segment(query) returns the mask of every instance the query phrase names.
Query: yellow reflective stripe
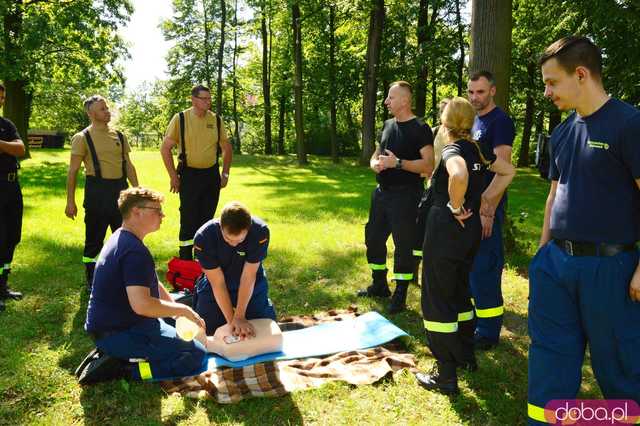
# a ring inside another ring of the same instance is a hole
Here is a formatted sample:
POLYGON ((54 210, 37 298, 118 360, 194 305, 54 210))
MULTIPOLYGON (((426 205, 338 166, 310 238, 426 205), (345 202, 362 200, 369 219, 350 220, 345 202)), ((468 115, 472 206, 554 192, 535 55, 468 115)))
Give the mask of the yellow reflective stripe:
POLYGON ((413 250, 413 256, 418 257, 422 257, 423 255, 423 251, 421 250, 413 250))
POLYGON ((179 241, 179 246, 181 247, 185 247, 194 245, 194 240, 192 239, 190 240, 179 241))
POLYGON ((476 307, 476 314, 478 318, 488 318, 500 316, 504 314, 504 306, 498 306, 500 307, 485 309, 480 309, 476 307))
POLYGON ((139 373, 142 380, 148 380, 152 378, 153 377, 151 371, 150 364, 147 362, 140 362, 138 363, 139 373))
POLYGON ((457 332, 458 328, 458 322, 448 323, 438 322, 434 321, 430 321, 424 320, 424 327, 429 331, 445 333, 453 333, 457 332))
POLYGON ((98 258, 98 256, 94 257, 96 258, 92 258, 84 256, 82 258, 82 262, 86 264, 87 263, 96 263, 98 258))
POLYGON ((369 266, 371 270, 386 270, 386 264, 379 264, 369 263, 369 266))
POLYGON ((459 322, 472 320, 474 316, 473 311, 472 309, 471 311, 463 312, 458 313, 458 320, 459 322))
POLYGON ((4 267, 0 267, 0 274, 3 274, 4 272, 4 267))
POLYGON ((550 420, 555 420, 555 413, 551 410, 545 410, 544 408, 536 406, 528 402, 528 417, 532 419, 540 422, 549 423, 546 416, 545 417, 545 412, 548 412, 550 420))
POLYGON ((403 280, 408 281, 413 279, 413 273, 404 273, 406 274, 398 273, 394 273, 393 275, 393 279, 396 280, 403 280))
POLYGON ((475 308, 475 300, 474 298, 470 298, 471 303, 475 308))

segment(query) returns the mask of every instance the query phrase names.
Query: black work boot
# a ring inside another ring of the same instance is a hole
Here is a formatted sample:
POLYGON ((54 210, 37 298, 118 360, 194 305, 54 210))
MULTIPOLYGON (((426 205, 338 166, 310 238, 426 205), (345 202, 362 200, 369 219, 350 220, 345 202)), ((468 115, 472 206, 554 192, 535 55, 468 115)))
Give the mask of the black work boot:
POLYGON ((18 300, 22 299, 23 297, 22 293, 16 291, 12 291, 8 285, 8 272, 5 271, 0 277, 0 300, 5 300, 9 299, 18 300))
POLYGON ((183 246, 179 248, 179 258, 182 260, 193 260, 193 247, 194 246, 191 245, 187 246, 183 246))
POLYGON ((85 271, 86 283, 88 291, 91 292, 94 274, 95 267, 95 263, 91 262, 92 263, 85 263, 85 271))
POLYGON ((391 303, 388 308, 388 314, 396 314, 401 312, 405 310, 406 306, 407 291, 410 281, 400 280, 396 280, 396 287, 391 300, 391 303))
POLYGON ((455 363, 441 363, 437 362, 431 370, 427 373, 416 373, 415 376, 420 386, 424 387, 426 389, 436 391, 446 395, 455 395, 459 394, 459 390, 457 382, 456 365, 455 363))
POLYGON ((373 270, 372 275, 373 281, 371 285, 365 289, 358 290, 357 295, 359 297, 380 297, 384 298, 388 297, 392 294, 389 289, 386 276, 387 276, 387 269, 383 270, 373 270))

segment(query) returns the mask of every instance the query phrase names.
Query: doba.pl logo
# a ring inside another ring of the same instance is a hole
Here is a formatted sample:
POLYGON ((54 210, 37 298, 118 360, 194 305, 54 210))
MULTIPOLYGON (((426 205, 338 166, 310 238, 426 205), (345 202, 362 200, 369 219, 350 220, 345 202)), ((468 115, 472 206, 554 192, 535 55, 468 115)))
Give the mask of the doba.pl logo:
POLYGON ((640 406, 635 402, 631 400, 552 400, 545 406, 545 417, 548 423, 556 425, 575 425, 579 426, 612 425, 632 425, 640 422, 640 406))

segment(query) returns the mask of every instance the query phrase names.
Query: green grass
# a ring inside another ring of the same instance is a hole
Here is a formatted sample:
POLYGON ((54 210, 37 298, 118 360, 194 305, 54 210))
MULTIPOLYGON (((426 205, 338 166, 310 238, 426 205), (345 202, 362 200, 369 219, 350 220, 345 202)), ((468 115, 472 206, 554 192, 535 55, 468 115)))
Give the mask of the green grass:
MULTIPOLYGON (((525 423, 528 339, 526 332, 527 291, 526 266, 537 244, 547 186, 532 170, 521 170, 510 192, 509 211, 517 226, 517 247, 509 251, 504 283, 506 309, 503 342, 493 354, 479 354, 480 371, 461 376, 462 395, 454 400, 422 390, 408 373, 372 386, 355 387, 339 383, 279 398, 255 398, 229 406, 165 395, 157 384, 115 382, 82 388, 76 382, 72 371, 93 344, 83 331, 87 300, 81 261, 84 230, 82 215, 73 222, 64 216, 66 170, 69 151, 33 151, 33 159, 24 162, 21 177, 25 206, 22 243, 18 246, 11 286, 26 293, 23 302, 9 302, 6 312, 0 314, 0 424, 129 424, 246 424, 250 425, 281 424, 337 425, 348 424, 445 424, 512 425, 525 423)), ((364 254, 363 234, 374 178, 368 169, 347 164, 335 165, 313 157, 309 167, 297 167, 292 157, 262 157, 244 156, 235 158, 229 187, 223 190, 220 205, 232 199, 240 200, 270 225, 272 240, 265 265, 269 275, 271 295, 279 315, 306 314, 356 303, 362 311, 385 309, 382 302, 355 299, 354 292, 368 284, 369 275, 364 254)), ((133 152, 141 184, 166 192, 165 220, 161 229, 145 240, 155 257, 160 277, 164 276, 167 261, 177 250, 178 196, 168 193, 168 180, 158 152, 133 152)), ((418 288, 410 288, 409 309, 392 320, 415 337, 408 343, 423 369, 434 363, 423 340, 418 288)), ((586 366, 583 397, 599 397, 598 389, 586 366)), ((76 196, 81 207, 82 190, 76 196)))

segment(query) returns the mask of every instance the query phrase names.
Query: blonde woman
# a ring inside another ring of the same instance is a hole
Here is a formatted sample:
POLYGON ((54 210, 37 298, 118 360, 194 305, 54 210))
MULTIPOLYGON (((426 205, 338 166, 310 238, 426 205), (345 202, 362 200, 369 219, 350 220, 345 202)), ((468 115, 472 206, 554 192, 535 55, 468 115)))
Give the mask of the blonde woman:
POLYGON ((516 171, 511 164, 498 158, 491 152, 483 153, 477 143, 471 139, 470 134, 476 112, 465 98, 455 97, 448 102, 441 116, 441 125, 438 133, 446 138, 440 162, 432 178, 433 204, 428 213, 423 247, 424 261, 422 295, 421 301, 428 344, 436 360, 435 368, 429 374, 417 373, 416 378, 423 387, 446 394, 458 394, 456 367, 462 367, 474 371, 477 367, 473 347, 473 336, 475 328, 473 309, 470 299, 469 272, 481 239, 480 205, 493 206, 499 201, 499 197, 513 179, 516 171), (485 170, 493 171, 497 176, 486 190, 482 192, 485 170))

